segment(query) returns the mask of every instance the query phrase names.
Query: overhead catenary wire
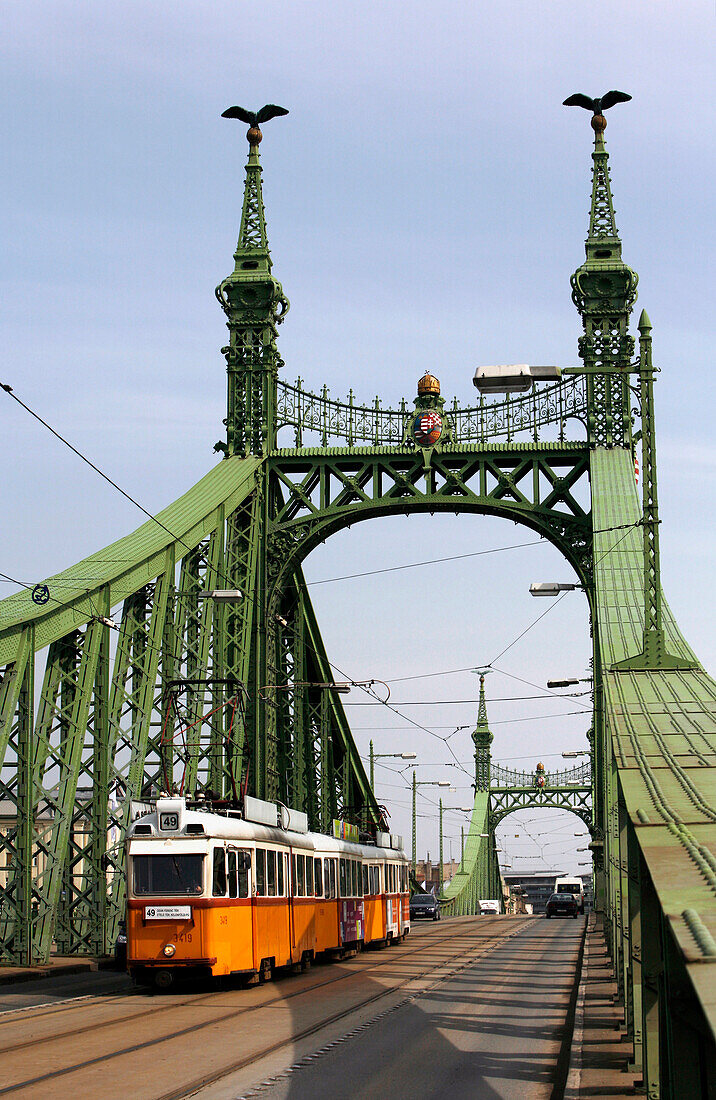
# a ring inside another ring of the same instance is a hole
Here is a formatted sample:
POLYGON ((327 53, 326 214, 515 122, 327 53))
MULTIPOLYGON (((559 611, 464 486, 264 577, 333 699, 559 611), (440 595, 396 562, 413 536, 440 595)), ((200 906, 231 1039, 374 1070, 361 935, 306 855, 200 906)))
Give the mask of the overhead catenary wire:
POLYGON ((320 579, 306 582, 308 587, 324 584, 367 577, 385 573, 390 573, 423 567, 430 565, 494 554, 512 550, 539 545, 545 540, 540 539, 527 542, 449 556, 389 567, 385 567, 348 575, 320 579))
MULTIPOLYGON (((463 698, 461 699, 422 700, 405 700, 397 701, 392 705, 399 706, 435 706, 459 704, 479 704, 479 698, 463 698)), ((499 697, 490 698, 490 703, 536 700, 548 702, 554 702, 554 696, 547 695, 543 696, 499 697)), ((557 698, 572 699, 590 695, 590 690, 566 693, 556 696, 557 698)), ((343 706, 374 706, 380 704, 376 703, 346 701, 343 706)))

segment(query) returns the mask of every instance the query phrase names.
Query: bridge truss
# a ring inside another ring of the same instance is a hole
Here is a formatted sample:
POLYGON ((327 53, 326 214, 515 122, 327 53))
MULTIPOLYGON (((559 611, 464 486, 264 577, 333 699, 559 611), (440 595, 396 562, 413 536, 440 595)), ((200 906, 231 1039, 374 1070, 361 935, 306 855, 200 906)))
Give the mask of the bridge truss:
MULTIPOLYGON (((289 307, 269 256, 256 130, 252 131, 235 268, 216 290, 228 325, 226 438, 215 445, 223 458, 190 492, 132 534, 36 587, 0 602, 0 851, 0 939, 3 961, 20 964, 45 960, 54 944, 62 953, 99 954, 111 945, 124 904, 123 837, 133 801, 170 787, 194 797, 233 800, 243 791, 303 808, 318 829, 338 816, 370 830, 383 822, 351 735, 302 574, 302 561, 318 542, 361 520, 384 515, 444 511, 491 514, 523 523, 550 540, 573 566, 589 600, 594 648, 595 705, 590 786, 558 783, 550 795, 591 825, 597 904, 604 913, 636 1055, 650 1095, 677 1096, 676 1066, 713 1084, 715 1015, 710 963, 716 956, 716 869, 712 770, 716 762, 716 688, 682 638, 660 594, 651 324, 642 312, 638 358, 629 326, 638 277, 622 260, 602 127, 595 128, 590 219, 585 261, 572 277, 572 297, 581 317, 580 366, 554 384, 536 386, 529 394, 465 408, 445 402, 434 379, 424 380, 412 408, 339 401, 281 381, 277 329, 289 307), (643 478, 641 503, 634 484, 634 456, 640 442, 643 478)), ((480 836, 528 797, 526 787, 487 785, 476 782, 475 807, 461 872, 449 889, 455 912, 474 911, 474 900, 496 885, 497 863, 480 836)))

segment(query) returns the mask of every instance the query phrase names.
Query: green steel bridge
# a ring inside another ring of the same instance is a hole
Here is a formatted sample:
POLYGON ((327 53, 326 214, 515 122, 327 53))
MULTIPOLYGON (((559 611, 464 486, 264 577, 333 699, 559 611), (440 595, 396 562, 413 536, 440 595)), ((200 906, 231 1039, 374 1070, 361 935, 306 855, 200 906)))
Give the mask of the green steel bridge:
POLYGON ((313 827, 327 830, 337 817, 369 829, 382 826, 382 816, 353 741, 302 573, 302 561, 321 540, 364 519, 397 514, 446 512, 488 514, 525 524, 553 543, 573 567, 589 601, 593 644, 594 704, 590 768, 549 777, 542 788, 490 764, 486 712, 475 733, 475 803, 462 868, 445 893, 448 909, 465 914, 499 882, 493 830, 503 815, 527 805, 555 805, 575 812, 590 827, 597 908, 603 912, 634 1051, 650 1098, 715 1095, 716 1066, 716 687, 684 640, 661 594, 651 324, 642 311, 637 348, 629 329, 638 276, 624 263, 614 216, 603 116, 594 115, 591 208, 585 259, 572 277, 572 299, 582 321, 578 365, 518 396, 486 399, 469 409, 442 399, 436 379, 424 379, 416 399, 393 409, 312 392, 283 380, 276 332, 290 305, 273 273, 267 240, 257 128, 252 126, 235 267, 216 290, 228 326, 226 436, 215 447, 221 458, 198 484, 136 531, 39 585, 0 601, 0 852, 0 958, 10 964, 40 963, 54 949, 63 954, 101 955, 111 945, 124 908, 123 837, 134 802, 171 788, 194 798, 235 800, 244 792, 304 809, 313 827), (637 448, 641 455, 641 494, 633 477, 637 448))

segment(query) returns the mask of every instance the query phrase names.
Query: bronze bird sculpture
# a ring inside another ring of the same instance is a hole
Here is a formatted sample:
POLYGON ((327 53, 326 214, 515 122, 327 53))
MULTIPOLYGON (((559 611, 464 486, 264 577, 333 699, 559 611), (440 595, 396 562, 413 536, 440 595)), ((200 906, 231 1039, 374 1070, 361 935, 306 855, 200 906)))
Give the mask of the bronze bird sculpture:
POLYGON ((239 106, 233 106, 227 109, 223 112, 221 117, 238 119, 246 123, 251 127, 258 128, 260 124, 274 117, 289 114, 288 110, 282 107, 272 104, 267 104, 257 112, 249 111, 239 106))
POLYGON ((249 128, 246 135, 250 145, 256 148, 262 139, 260 124, 274 117, 289 114, 288 110, 274 104, 267 104, 256 112, 249 111, 239 106, 233 106, 223 111, 221 117, 238 119, 248 124, 249 128))
POLYGON ((572 106, 580 106, 591 111, 596 115, 600 115, 606 110, 618 103, 630 101, 633 98, 629 95, 620 91, 613 90, 608 92, 600 98, 591 98, 581 93, 575 93, 563 101, 563 105, 572 106))
POLYGON ((591 124, 596 134, 602 133, 606 127, 607 122, 603 112, 618 103, 630 101, 632 97, 626 93, 616 90, 611 90, 599 98, 591 98, 581 93, 575 93, 563 101, 563 105, 570 106, 579 106, 593 112, 591 124))

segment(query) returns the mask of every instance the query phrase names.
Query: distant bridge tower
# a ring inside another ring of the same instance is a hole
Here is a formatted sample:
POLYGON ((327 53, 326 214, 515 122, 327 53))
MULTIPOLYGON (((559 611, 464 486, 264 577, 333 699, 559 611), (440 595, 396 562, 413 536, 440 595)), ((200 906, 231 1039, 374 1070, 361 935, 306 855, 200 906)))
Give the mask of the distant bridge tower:
POLYGON ((475 791, 489 791, 491 775, 491 744, 493 740, 493 734, 489 730, 485 694, 485 672, 480 674, 480 690, 477 723, 471 736, 475 746, 475 780, 474 785, 475 791))

